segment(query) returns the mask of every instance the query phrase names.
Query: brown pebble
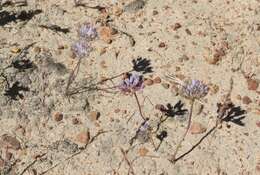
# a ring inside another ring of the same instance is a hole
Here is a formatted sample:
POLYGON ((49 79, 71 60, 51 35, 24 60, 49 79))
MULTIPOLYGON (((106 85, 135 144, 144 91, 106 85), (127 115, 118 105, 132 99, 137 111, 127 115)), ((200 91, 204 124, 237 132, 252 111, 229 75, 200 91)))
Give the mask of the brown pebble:
POLYGON ((15 150, 19 150, 21 147, 20 143, 15 137, 7 135, 8 134, 5 134, 1 136, 0 141, 0 146, 2 146, 10 148, 15 150))
POLYGON ((157 10, 153 10, 153 15, 158 15, 159 12, 157 10))
POLYGON ((157 77, 153 79, 153 82, 159 84, 157 83, 161 83, 161 78, 159 77, 157 77))
POLYGON ((185 29, 185 30, 188 35, 192 35, 191 31, 189 29, 185 29))
POLYGON ((154 84, 152 83, 154 83, 152 79, 147 79, 144 81, 144 85, 150 86, 154 84))
POLYGON ((123 13, 123 9, 117 6, 114 6, 113 9, 113 13, 115 16, 119 16, 123 13))
POLYGON ((155 110, 156 109, 161 111, 165 109, 164 105, 160 104, 156 104, 155 106, 155 110))
POLYGON ((17 53, 21 52, 21 49, 17 47, 13 48, 11 50, 12 53, 17 53))
POLYGON ((100 116, 100 112, 95 111, 91 111, 89 115, 89 119, 93 122, 97 120, 98 120, 98 119, 100 116))
POLYGON ((85 145, 89 143, 90 138, 90 134, 88 129, 87 131, 81 131, 78 135, 77 133, 76 140, 77 141, 80 143, 85 144, 85 145))
POLYGON ((119 113, 120 111, 120 109, 118 108, 114 110, 115 113, 119 113))
POLYGON ((167 46, 166 45, 164 42, 161 42, 158 46, 159 48, 163 48, 167 46))
POLYGON ((256 124, 256 126, 260 128, 260 121, 257 121, 256 124))
POLYGON ((38 54, 39 53, 41 52, 41 48, 36 46, 34 49, 34 52, 38 54))
POLYGON ((249 105, 248 104, 252 103, 252 101, 248 96, 244 96, 242 99, 243 104, 249 105))
POLYGON ((248 79, 247 82, 248 86, 248 90, 253 90, 253 91, 257 90, 257 89, 259 85, 259 84, 256 80, 250 79, 248 79))
POLYGON ((138 150, 139 154, 139 155, 143 157, 144 156, 146 156, 149 151, 149 150, 144 147, 143 147, 138 150))
POLYGON ((180 23, 176 23, 172 26, 170 27, 175 31, 182 27, 180 23))
POLYGON ((60 121, 63 119, 63 114, 59 112, 56 112, 53 117, 55 121, 59 122, 60 121))
POLYGON ((162 83, 162 85, 165 89, 169 89, 170 85, 171 84, 166 83, 162 83))
POLYGON ((200 134, 206 132, 206 130, 207 130, 205 126, 198 122, 193 122, 191 125, 190 129, 190 133, 193 134, 200 134))
POLYGON ((112 32, 113 34, 112 28, 105 26, 104 26, 100 28, 99 31, 99 35, 102 40, 109 44, 112 42, 112 32))
POLYGON ((237 100, 241 100, 242 99, 241 95, 238 94, 236 97, 237 100))
POLYGON ((75 117, 75 118, 72 119, 72 124, 76 125, 79 124, 79 119, 75 117))

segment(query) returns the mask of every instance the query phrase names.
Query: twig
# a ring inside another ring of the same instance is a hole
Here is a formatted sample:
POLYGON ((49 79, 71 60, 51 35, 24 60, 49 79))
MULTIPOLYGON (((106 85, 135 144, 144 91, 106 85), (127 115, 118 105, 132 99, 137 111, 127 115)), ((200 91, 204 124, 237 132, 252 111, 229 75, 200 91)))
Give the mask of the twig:
POLYGON ((124 159, 128 165, 130 170, 132 171, 130 172, 134 175, 134 173, 135 175, 134 170, 131 163, 127 157, 127 152, 123 150, 125 149, 121 148, 120 149, 120 150, 124 157, 124 159))
POLYGON ((99 131, 96 135, 92 137, 88 143, 79 151, 71 155, 62 161, 59 162, 53 166, 39 174, 39 175, 43 175, 57 167, 61 164, 71 159, 80 154, 87 149, 87 146, 93 142, 98 136, 105 133, 109 132, 111 131, 99 131))
POLYGON ((174 163, 176 162, 175 160, 177 159, 175 159, 177 155, 178 151, 180 148, 183 141, 184 141, 187 134, 190 128, 191 122, 192 114, 194 103, 195 100, 193 99, 192 98, 191 103, 190 112, 188 120, 188 124, 186 130, 178 144, 177 143, 176 149, 170 160, 173 164, 174 163))
POLYGON ((143 114, 142 111, 140 103, 137 96, 136 92, 133 92, 135 98, 138 106, 139 112, 144 121, 146 120, 146 119, 143 114))
POLYGON ((22 175, 31 167, 37 162, 39 158, 41 158, 47 154, 48 153, 44 153, 44 154, 37 156, 33 162, 32 162, 27 166, 26 167, 19 175, 22 175))
POLYGON ((76 66, 75 67, 72 71, 69 77, 65 92, 65 95, 68 96, 69 96, 69 88, 72 83, 75 79, 80 67, 80 65, 82 58, 79 58, 79 59, 76 66))

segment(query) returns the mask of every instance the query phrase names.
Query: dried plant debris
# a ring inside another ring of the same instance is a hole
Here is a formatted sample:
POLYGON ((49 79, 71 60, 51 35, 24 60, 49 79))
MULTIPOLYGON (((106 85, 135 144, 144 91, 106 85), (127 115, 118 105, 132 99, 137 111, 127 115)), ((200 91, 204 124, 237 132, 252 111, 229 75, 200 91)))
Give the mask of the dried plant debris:
POLYGON ((54 24, 49 24, 51 25, 39 25, 39 27, 54 31, 55 32, 60 32, 66 34, 70 32, 69 28, 63 28, 59 26, 54 24))

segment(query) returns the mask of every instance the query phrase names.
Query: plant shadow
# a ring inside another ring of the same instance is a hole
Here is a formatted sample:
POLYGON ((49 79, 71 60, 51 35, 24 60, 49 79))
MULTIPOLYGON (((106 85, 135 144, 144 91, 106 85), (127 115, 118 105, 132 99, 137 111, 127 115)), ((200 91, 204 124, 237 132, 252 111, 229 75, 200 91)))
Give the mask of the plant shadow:
POLYGON ((4 95, 10 97, 11 100, 18 100, 18 96, 21 100, 22 98, 23 100, 24 96, 21 92, 25 92, 30 90, 29 89, 28 87, 25 87, 21 85, 20 84, 17 80, 11 87, 8 87, 7 91, 6 89, 4 95))

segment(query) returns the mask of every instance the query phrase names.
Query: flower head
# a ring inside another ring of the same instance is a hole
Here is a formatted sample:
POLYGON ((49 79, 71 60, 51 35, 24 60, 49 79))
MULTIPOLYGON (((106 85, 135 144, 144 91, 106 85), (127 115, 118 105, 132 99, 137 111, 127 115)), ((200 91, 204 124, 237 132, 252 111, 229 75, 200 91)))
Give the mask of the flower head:
POLYGON ((90 23, 86 23, 82 25, 79 28, 78 33, 80 38, 88 40, 92 40, 96 38, 97 36, 97 31, 95 27, 93 27, 90 23))
POLYGON ((89 44, 86 41, 80 40, 76 42, 71 46, 72 51, 75 55, 77 57, 81 58, 87 55, 88 55, 91 50, 91 48, 89 44))
POLYGON ((182 95, 188 98, 193 99, 198 99, 203 97, 207 95, 209 89, 207 85, 205 85, 202 81, 198 80, 190 80, 185 82, 183 83, 185 84, 181 85, 180 92, 182 95))
POLYGON ((123 79, 120 83, 118 87, 121 91, 125 93, 129 93, 140 90, 144 88, 144 84, 143 77, 137 74, 127 74, 127 76, 124 80, 123 79))

